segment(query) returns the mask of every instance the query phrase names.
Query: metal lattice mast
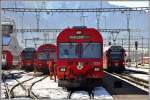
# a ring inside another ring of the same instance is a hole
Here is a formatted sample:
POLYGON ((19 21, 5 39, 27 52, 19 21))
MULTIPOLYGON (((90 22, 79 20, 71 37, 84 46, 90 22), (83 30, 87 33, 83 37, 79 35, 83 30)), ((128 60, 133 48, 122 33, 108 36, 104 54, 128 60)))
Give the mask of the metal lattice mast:
POLYGON ((127 25, 128 37, 128 54, 129 66, 131 66, 131 62, 130 64, 131 60, 131 57, 130 52, 131 54, 130 49, 131 49, 130 46, 131 43, 130 42, 131 35, 130 32, 130 12, 128 12, 127 15, 127 25))

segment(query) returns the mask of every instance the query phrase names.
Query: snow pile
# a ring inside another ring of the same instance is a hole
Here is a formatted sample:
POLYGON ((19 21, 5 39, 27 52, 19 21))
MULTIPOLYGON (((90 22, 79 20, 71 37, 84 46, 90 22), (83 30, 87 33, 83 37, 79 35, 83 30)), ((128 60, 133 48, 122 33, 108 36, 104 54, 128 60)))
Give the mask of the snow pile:
MULTIPOLYGON (((53 99, 67 99, 68 93, 66 90, 60 87, 58 87, 58 83, 56 82, 53 81, 55 80, 50 80, 49 76, 48 78, 47 78, 44 80, 33 86, 33 92, 40 97, 43 97, 53 99)), ((94 98, 97 99, 113 99, 111 95, 102 87, 97 87, 94 92, 94 98)), ((71 99, 89 99, 89 97, 88 92, 84 91, 76 91, 71 95, 71 99)))
POLYGON ((131 75, 138 78, 148 81, 149 79, 149 75, 141 74, 129 74, 131 75))
POLYGON ((137 71, 141 71, 149 73, 149 69, 143 68, 131 67, 126 67, 126 69, 129 69, 137 71))
POLYGON ((58 87, 58 83, 56 82, 53 81, 55 80, 50 80, 50 77, 49 77, 45 79, 44 80, 38 83, 33 86, 32 91, 41 98, 45 97, 43 98, 58 99, 65 99, 67 97, 68 93, 66 90, 60 87, 58 87))

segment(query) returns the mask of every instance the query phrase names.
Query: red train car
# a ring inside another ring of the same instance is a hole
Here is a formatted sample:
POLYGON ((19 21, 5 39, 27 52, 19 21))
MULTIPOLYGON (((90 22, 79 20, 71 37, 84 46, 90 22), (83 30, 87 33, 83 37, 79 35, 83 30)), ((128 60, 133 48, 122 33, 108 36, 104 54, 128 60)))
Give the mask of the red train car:
POLYGON ((93 87, 97 86, 101 84, 101 79, 102 79, 104 75, 103 70, 103 39, 101 35, 97 30, 93 28, 81 27, 72 27, 74 28, 69 28, 65 29, 58 35, 57 40, 57 72, 58 82, 58 86, 63 87, 71 88, 80 87, 85 87, 85 88, 89 87, 93 87))
POLYGON ((44 44, 39 47, 38 48, 36 52, 35 61, 34 59, 34 64, 37 70, 43 72, 48 73, 49 71, 49 62, 51 61, 56 62, 56 46, 53 44, 44 44))
POLYGON ((34 48, 26 48, 21 52, 20 57, 20 64, 22 69, 31 70, 35 69, 34 68, 33 66, 35 65, 33 65, 34 61, 34 57, 36 52, 36 49, 34 48))
POLYGON ((13 56, 11 52, 7 50, 3 50, 2 53, 2 69, 10 69, 13 65, 13 56))
POLYGON ((120 73, 124 71, 125 69, 125 55, 126 57, 125 49, 121 46, 111 46, 106 52, 107 66, 107 70, 110 72, 115 72, 120 73))

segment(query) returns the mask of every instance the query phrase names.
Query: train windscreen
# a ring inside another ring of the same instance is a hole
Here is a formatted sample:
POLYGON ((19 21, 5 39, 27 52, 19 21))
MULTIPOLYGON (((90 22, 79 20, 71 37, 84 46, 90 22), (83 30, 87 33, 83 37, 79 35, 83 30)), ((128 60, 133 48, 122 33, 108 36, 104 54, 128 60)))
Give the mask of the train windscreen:
POLYGON ((98 43, 59 43, 59 47, 58 45, 59 51, 59 58, 101 58, 102 56, 102 44, 98 43))
POLYGON ((39 52, 37 58, 40 60, 45 60, 54 59, 55 61, 56 57, 56 54, 54 52, 48 53, 50 52, 41 52, 40 54, 39 52))
POLYGON ((116 60, 120 60, 122 55, 121 56, 121 52, 113 52, 109 53, 111 54, 111 59, 116 60))
POLYGON ((21 59, 25 60, 29 60, 33 58, 34 54, 31 52, 25 52, 22 54, 23 58, 21 59))

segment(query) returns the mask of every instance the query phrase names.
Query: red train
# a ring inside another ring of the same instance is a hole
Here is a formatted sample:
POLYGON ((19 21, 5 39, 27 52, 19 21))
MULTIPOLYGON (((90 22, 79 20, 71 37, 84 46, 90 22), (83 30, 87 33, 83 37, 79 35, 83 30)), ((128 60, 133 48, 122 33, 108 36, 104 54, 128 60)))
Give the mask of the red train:
POLYGON ((38 71, 44 72, 47 73, 49 72, 49 63, 50 61, 55 62, 56 62, 56 46, 53 44, 44 44, 39 47, 38 48, 36 52, 34 63, 34 65, 38 71))
POLYGON ((2 53, 2 69, 10 69, 13 65, 13 56, 11 52, 7 50, 3 50, 2 53))
POLYGON ((13 68, 17 66, 18 66, 19 58, 19 52, 20 52, 22 48, 20 47, 16 37, 17 37, 17 36, 14 30, 15 30, 15 25, 14 20, 9 19, 5 18, 1 20, 3 21, 1 23, 2 27, 2 69, 8 69, 13 68))
POLYGON ((20 57, 20 65, 22 69, 29 70, 33 70, 34 68, 34 64, 33 66, 34 62, 34 58, 36 51, 36 49, 34 48, 26 48, 21 52, 20 57))
POLYGON ((106 52, 107 70, 110 72, 115 72, 120 73, 124 71, 125 69, 125 55, 126 57, 125 49, 121 46, 112 46, 109 48, 108 49, 106 52))
POLYGON ((58 35, 57 40, 57 72, 58 82, 58 86, 63 87, 71 88, 82 87, 88 88, 97 86, 101 84, 101 79, 102 79, 104 75, 103 70, 103 39, 101 35, 97 30, 93 28, 81 27, 78 26, 78 27, 69 28, 65 29, 58 35))

